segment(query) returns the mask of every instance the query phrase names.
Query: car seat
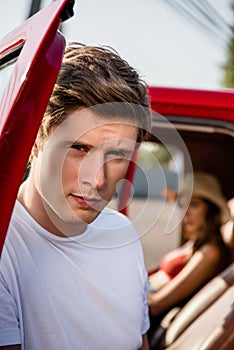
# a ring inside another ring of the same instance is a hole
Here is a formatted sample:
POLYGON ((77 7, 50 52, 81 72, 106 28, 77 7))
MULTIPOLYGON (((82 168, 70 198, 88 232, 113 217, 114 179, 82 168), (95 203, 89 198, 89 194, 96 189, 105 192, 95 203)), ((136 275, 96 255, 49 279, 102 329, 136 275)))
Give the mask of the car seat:
MULTIPOLYGON (((234 326, 234 262, 221 273, 215 277, 201 289, 181 308, 174 308, 163 318, 154 336, 154 345, 151 349, 185 350, 190 349, 218 349, 222 348, 214 346, 211 344, 218 344, 222 339, 226 339, 227 346, 231 345, 234 350, 234 334, 230 331, 234 326)), ((228 346, 221 349, 229 350, 228 346)))

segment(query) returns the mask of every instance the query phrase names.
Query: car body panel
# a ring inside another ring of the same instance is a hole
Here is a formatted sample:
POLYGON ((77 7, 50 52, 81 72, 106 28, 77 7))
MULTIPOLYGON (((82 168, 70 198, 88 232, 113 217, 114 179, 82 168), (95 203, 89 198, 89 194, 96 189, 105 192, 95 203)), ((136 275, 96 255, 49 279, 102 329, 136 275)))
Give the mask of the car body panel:
MULTIPOLYGON (((234 185, 233 181, 234 163, 232 160, 234 155, 234 90, 219 90, 221 91, 167 88, 151 87, 149 91, 152 109, 158 113, 162 114, 173 124, 180 134, 184 141, 191 157, 194 171, 207 171, 215 174, 220 181, 225 195, 229 199, 234 197, 234 185)), ((168 132, 168 141, 171 136, 168 132)))
POLYGON ((227 121, 234 123, 234 93, 232 89, 225 89, 217 91, 215 90, 207 90, 189 89, 149 86, 149 93, 152 109, 158 113, 165 115, 184 116, 188 117, 189 116, 208 120, 227 121))
POLYGON ((36 135, 60 68, 65 45, 65 40, 62 34, 57 30, 62 20, 63 11, 69 0, 58 0, 36 14, 5 37, 0 42, 0 64, 3 66, 15 57, 17 61, 12 72, 9 82, 3 94, 0 107, 0 161, 1 165, 0 186, 1 199, 0 204, 1 219, 0 232, 0 252, 1 250, 19 186, 22 180, 32 146, 35 140, 36 135))

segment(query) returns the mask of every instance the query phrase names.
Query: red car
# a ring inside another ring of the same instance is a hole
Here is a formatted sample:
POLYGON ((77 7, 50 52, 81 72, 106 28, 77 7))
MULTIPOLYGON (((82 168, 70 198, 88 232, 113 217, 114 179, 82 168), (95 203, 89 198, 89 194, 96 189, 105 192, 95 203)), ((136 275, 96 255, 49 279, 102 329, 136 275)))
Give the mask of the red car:
MULTIPOLYGON (((234 193, 234 184, 233 180, 234 164, 234 90, 209 91, 156 87, 149 87, 149 94, 151 101, 151 106, 154 113, 152 135, 146 146, 149 154, 159 147, 170 150, 174 164, 171 168, 171 162, 163 165, 158 164, 158 174, 150 177, 149 163, 141 162, 147 154, 143 143, 140 148, 138 165, 148 174, 147 179, 148 188, 140 191, 138 189, 141 178, 137 173, 137 165, 132 163, 132 169, 129 173, 133 179, 133 188, 135 183, 136 192, 131 201, 125 193, 132 193, 128 182, 122 193, 120 209, 131 217, 141 235, 146 264, 150 273, 157 266, 160 259, 166 252, 179 244, 179 217, 175 202, 162 200, 160 196, 163 187, 177 188, 179 176, 191 171, 202 171, 213 173, 220 180, 225 197, 233 203, 234 193)), ((232 263, 223 273, 215 278, 196 294, 178 313, 174 319, 174 309, 167 315, 158 332, 158 342, 157 349, 184 350, 195 348, 200 349, 230 349, 234 347, 233 327, 234 323, 233 295, 234 289, 234 264, 232 263)), ((152 161, 151 167, 154 171, 157 162, 152 161)))
MULTIPOLYGON (((234 90, 208 91, 155 87, 149 87, 149 93, 153 115, 152 134, 150 140, 142 145, 135 159, 130 165, 126 181, 119 191, 117 208, 132 218, 140 232, 148 270, 154 269, 163 253, 179 244, 178 231, 179 221, 175 205, 161 200, 160 195, 164 187, 177 188, 179 176, 189 171, 200 170, 210 172, 216 175, 220 181, 227 199, 234 198, 234 183, 233 179, 234 169, 234 90), (163 155, 162 159, 151 161, 149 155, 159 154, 158 149, 163 155), (147 187, 143 178, 148 170, 147 187), (157 175, 152 171, 158 161, 157 175), (133 192, 131 182, 135 188, 133 192)), ((65 0, 57 0, 28 20, 0 41, 0 77, 3 82, 9 76, 5 89, 0 90, 3 94, 0 107, 0 161, 1 165, 0 186, 1 199, 0 204, 1 221, 0 230, 0 252, 2 247, 18 189, 22 180, 32 146, 60 67, 65 45, 65 39, 58 29, 61 22, 72 16, 73 1, 65 0)), ((186 349, 217 349, 221 350, 234 348, 234 339, 232 330, 234 325, 233 298, 234 265, 232 264, 225 272, 207 284, 199 294, 194 296, 173 321, 164 326, 164 348, 181 350, 186 349)))

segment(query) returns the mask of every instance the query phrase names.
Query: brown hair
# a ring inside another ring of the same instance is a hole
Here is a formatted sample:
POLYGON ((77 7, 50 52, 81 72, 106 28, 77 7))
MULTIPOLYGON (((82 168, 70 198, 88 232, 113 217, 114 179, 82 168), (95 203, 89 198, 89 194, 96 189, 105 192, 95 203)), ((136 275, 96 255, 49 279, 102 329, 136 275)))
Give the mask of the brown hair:
POLYGON ((39 130, 38 139, 43 142, 49 135, 53 126, 57 126, 66 118, 68 114, 79 109, 90 107, 98 114, 111 116, 118 115, 122 117, 136 120, 139 128, 138 137, 139 142, 147 138, 151 123, 151 115, 149 106, 149 102, 146 84, 139 77, 137 71, 133 68, 112 49, 108 47, 87 46, 79 43, 71 43, 66 49, 58 78, 56 83, 39 130), (102 108, 103 104, 111 104, 112 108, 102 108))
MULTIPOLYGON (((204 224, 200 231, 200 233, 196 239, 193 245, 193 255, 197 251, 204 245, 207 243, 212 243, 216 245, 219 249, 220 253, 220 261, 219 265, 220 271, 224 269, 231 261, 231 252, 229 248, 224 241, 221 232, 221 225, 222 225, 220 212, 220 208, 215 204, 209 200, 201 197, 199 198, 206 203, 207 207, 207 211, 204 224)), ((188 239, 183 235, 185 234, 183 224, 182 227, 182 244, 188 239)))

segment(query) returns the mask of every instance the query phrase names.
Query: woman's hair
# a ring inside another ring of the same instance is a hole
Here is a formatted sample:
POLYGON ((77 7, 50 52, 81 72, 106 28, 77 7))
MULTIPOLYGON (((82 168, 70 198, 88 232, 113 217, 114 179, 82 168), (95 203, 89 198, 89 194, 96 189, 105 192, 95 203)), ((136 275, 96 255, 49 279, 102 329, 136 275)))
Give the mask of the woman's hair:
MULTIPOLYGON (((207 210, 205 218, 205 223, 201 228, 197 237, 193 245, 193 254, 201 248, 204 244, 208 243, 212 243, 216 245, 219 249, 221 253, 220 265, 221 269, 230 263, 230 259, 231 257, 230 252, 228 247, 225 243, 222 236, 221 229, 222 222, 221 221, 220 208, 209 200, 208 199, 200 198, 202 200, 207 204, 207 210)), ((182 224, 182 243, 186 242, 184 229, 182 224)))
POLYGON ((90 108, 97 114, 108 117, 117 115, 128 120, 134 120, 139 128, 138 139, 139 142, 147 138, 151 122, 151 115, 146 84, 140 78, 136 70, 133 68, 112 49, 108 47, 88 46, 77 43, 71 43, 66 49, 60 71, 50 99, 37 137, 42 141, 48 137, 52 128, 62 123, 68 114, 80 109, 86 108, 90 108))
POLYGON ((207 212, 205 218, 205 222, 203 226, 200 231, 200 233, 195 241, 194 246, 194 252, 198 250, 201 246, 205 244, 205 243, 212 242, 218 245, 222 242, 221 229, 220 209, 213 203, 210 201, 206 199, 201 199, 206 203, 207 207, 207 212))

